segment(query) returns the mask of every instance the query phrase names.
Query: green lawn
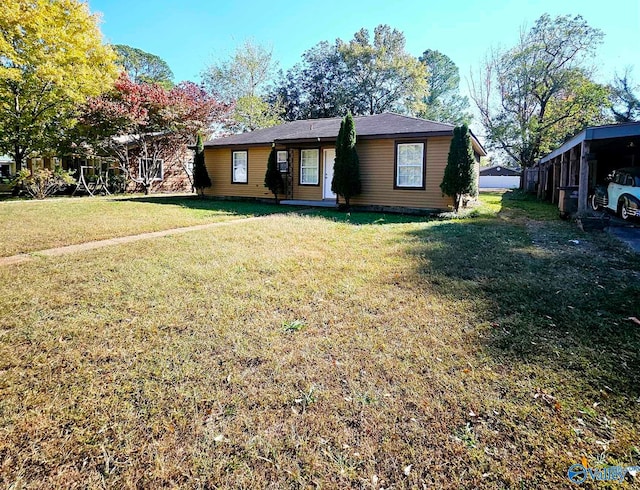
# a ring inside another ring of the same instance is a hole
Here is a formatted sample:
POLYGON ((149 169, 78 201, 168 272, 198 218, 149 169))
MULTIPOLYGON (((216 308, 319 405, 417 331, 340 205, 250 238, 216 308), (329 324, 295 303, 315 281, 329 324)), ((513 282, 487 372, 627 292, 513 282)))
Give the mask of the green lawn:
MULTIPOLYGON (((0 271, 0 485, 15 488, 461 488, 569 488, 566 472, 572 463, 640 465, 640 328, 627 318, 639 315, 640 259, 605 234, 583 234, 572 224, 558 220, 553 207, 511 194, 482 196, 484 205, 464 219, 428 219, 367 213, 343 214, 331 211, 268 216, 261 220, 55 258, 41 258, 0 271)), ((596 488, 633 488, 631 479, 624 483, 598 483, 596 488)), ((105 202, 105 210, 117 215, 120 204, 105 202)))
POLYGON ((243 217, 281 212, 283 208, 275 205, 239 202, 200 200, 193 197, 167 197, 158 196, 57 198, 41 201, 0 201, 0 257, 85 242, 205 223, 237 219, 243 217))

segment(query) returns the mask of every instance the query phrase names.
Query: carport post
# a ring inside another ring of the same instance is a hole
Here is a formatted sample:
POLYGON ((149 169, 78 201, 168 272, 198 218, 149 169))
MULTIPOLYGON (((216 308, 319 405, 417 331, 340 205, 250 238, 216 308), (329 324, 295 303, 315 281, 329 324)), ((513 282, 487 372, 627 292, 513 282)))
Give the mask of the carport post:
POLYGON ((568 174, 569 176, 568 167, 568 163, 567 152, 563 152, 561 156, 561 166, 560 181, 559 185, 562 186, 567 186, 568 184, 568 174))
POLYGON ((579 213, 587 211, 588 201, 589 179, 589 166, 588 157, 590 150, 590 142, 584 139, 581 144, 580 168, 579 175, 579 179, 578 183, 579 187, 578 198, 578 211, 579 213))

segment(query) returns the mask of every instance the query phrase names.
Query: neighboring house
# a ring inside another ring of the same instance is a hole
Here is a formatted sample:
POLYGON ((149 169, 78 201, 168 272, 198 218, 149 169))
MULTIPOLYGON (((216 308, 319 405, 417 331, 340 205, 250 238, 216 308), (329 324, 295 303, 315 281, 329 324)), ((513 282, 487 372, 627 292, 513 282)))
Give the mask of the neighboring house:
POLYGON ((6 155, 0 155, 0 179, 4 179, 9 178, 15 173, 15 168, 14 170, 15 165, 12 158, 6 155))
POLYGON ((155 166, 152 158, 142 158, 137 148, 132 147, 129 154, 130 162, 129 174, 131 178, 128 182, 127 191, 133 192, 142 190, 140 181, 144 180, 141 176, 146 175, 152 178, 150 192, 192 192, 192 178, 194 154, 185 144, 176 149, 161 149, 155 161, 155 166))
MULTIPOLYGON (((193 151, 183 144, 178 150, 166 151, 162 152, 156 160, 157 165, 145 174, 151 176, 150 192, 192 192, 191 176, 193 168, 193 151)), ((27 159, 27 169, 35 167, 53 169, 59 165, 66 170, 73 171, 73 177, 80 182, 84 180, 89 185, 101 177, 106 182, 110 182, 118 176, 123 174, 114 157, 70 155, 61 157, 35 157, 27 159)), ((130 162, 128 172, 130 177, 124 190, 128 192, 134 192, 143 190, 139 182, 145 166, 149 167, 152 163, 149 159, 141 159, 136 147, 132 145, 129 151, 129 158, 130 162)), ((83 190, 81 185, 79 191, 83 190)))
POLYGON ((518 188, 520 184, 520 180, 521 172, 498 165, 493 166, 480 169, 479 188, 518 188))
POLYGON ((15 172, 14 169, 15 165, 12 159, 8 156, 4 155, 0 155, 0 193, 6 193, 11 192, 11 179, 15 172))
MULTIPOLYGON (((211 140, 205 143, 205 163, 213 184, 204 194, 213 197, 240 198, 269 198, 271 192, 263 186, 268 157, 273 146, 277 151, 277 159, 286 183, 286 190, 281 199, 312 201, 335 201, 336 197, 331 191, 336 140, 342 118, 328 118, 296 121, 273 127, 211 140)), ((454 126, 392 113, 355 117, 357 142, 363 193, 351 199, 352 205, 383 209, 446 209, 453 205, 452 198, 443 195, 440 188, 446 164, 454 126)), ((472 135, 472 144, 477 161, 487 153, 476 138, 472 135)))

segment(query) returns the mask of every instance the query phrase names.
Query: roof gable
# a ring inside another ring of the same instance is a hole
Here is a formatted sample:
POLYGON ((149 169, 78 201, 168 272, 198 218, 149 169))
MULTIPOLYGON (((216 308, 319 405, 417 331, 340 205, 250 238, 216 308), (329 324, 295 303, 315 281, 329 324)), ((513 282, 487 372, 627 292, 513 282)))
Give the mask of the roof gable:
POLYGON ((480 176, 519 176, 522 174, 518 170, 507 168, 503 166, 499 165, 494 166, 485 168, 481 168, 479 172, 480 176))

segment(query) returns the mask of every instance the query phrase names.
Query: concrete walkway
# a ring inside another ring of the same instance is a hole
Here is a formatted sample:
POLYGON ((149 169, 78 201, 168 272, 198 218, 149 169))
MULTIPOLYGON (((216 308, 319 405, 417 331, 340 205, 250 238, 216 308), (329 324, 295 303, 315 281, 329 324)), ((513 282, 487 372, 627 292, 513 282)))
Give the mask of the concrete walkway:
POLYGON ((312 207, 333 208, 337 208, 335 199, 326 199, 321 201, 305 200, 281 200, 279 204, 286 205, 297 206, 312 207))
POLYGON ((5 266, 23 263, 40 256, 53 257, 67 255, 74 253, 144 240, 208 229, 235 224, 241 222, 245 222, 259 220, 265 217, 259 216, 205 224, 171 229, 145 233, 83 243, 60 247, 53 248, 5 257, 0 257, 0 266, 5 266))
POLYGON ((608 232, 616 237, 636 252, 640 254, 640 228, 635 227, 631 226, 611 226, 608 228, 608 232))

